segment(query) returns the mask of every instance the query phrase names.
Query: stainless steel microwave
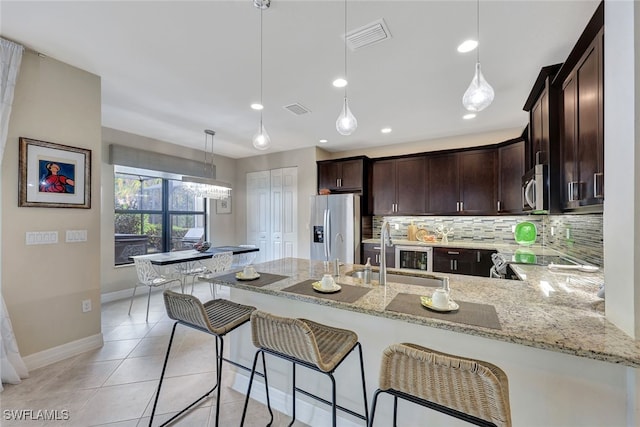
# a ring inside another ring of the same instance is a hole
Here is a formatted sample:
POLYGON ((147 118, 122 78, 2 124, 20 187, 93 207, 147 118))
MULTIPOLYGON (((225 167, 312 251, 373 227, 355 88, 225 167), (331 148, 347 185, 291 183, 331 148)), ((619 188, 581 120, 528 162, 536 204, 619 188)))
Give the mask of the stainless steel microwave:
POLYGON ((539 164, 525 174, 522 178, 522 205, 524 211, 529 211, 533 213, 547 213, 549 200, 548 193, 549 190, 548 165, 539 164))

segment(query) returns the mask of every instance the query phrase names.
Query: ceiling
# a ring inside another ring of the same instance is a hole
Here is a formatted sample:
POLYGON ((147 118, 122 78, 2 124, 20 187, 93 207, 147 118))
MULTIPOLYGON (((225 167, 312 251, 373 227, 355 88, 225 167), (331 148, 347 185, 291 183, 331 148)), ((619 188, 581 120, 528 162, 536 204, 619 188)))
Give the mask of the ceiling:
MULTIPOLYGON (((347 53, 350 106, 360 125, 351 136, 340 136, 334 126, 341 109, 343 90, 334 88, 330 82, 344 74, 344 2, 325 0, 273 0, 270 8, 263 13, 263 122, 273 142, 269 153, 318 145, 329 151, 342 151, 513 128, 523 129, 528 119, 522 107, 541 67, 564 61, 598 5, 599 1, 481 1, 480 6, 480 57, 483 73, 496 92, 494 103, 471 120, 465 120, 461 98, 474 74, 475 51, 462 55, 455 50, 458 44, 476 34, 476 2, 463 0, 433 1, 401 1, 349 0, 347 32, 383 18, 392 36, 389 40, 347 53), (311 113, 296 115, 282 107, 300 102, 311 113), (381 134, 382 127, 392 127, 392 133, 381 134)), ((250 109, 250 104, 260 100, 260 13, 251 0, 215 1, 0 1, 0 35, 50 57, 102 76, 102 126, 113 128, 201 150, 205 145, 204 129, 216 130, 215 153, 239 159, 263 153, 252 148, 251 140, 258 127, 260 113, 250 109)))

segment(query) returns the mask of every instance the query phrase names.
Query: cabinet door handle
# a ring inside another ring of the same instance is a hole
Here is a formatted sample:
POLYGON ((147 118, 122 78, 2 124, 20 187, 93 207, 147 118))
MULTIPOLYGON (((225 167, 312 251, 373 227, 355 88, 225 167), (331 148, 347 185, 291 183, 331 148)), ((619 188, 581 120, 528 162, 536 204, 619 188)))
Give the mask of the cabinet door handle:
MULTIPOLYGON (((373 249, 375 250, 379 250, 382 248, 379 246, 374 246, 373 249)), ((380 254, 375 254, 378 255, 380 254)))
POLYGON ((481 256, 481 255, 479 251, 477 251, 477 262, 480 263, 481 259, 480 260, 481 256))
POLYGON ((450 255, 459 255, 459 252, 455 251, 448 251, 447 253, 450 255))
POLYGON ((460 202, 456 202, 456 212, 459 212, 460 210, 460 202))
POLYGON ((598 181, 603 181, 604 175, 604 174, 600 172, 601 173, 594 173, 594 185, 593 183, 594 188, 593 190, 594 194, 594 198, 603 198, 604 196, 604 184, 603 182, 598 185, 598 181))
POLYGON ((460 203, 460 211, 463 211, 464 209, 464 205, 462 200, 460 203))
MULTIPOLYGON (((573 181, 568 183, 569 199, 569 201, 575 201, 580 200, 580 196, 578 191, 576 191, 576 185, 580 183, 577 181, 573 181)), ((579 190, 579 186, 578 189, 579 190)))
POLYGON ((453 271, 454 271, 454 260, 450 260, 450 270, 453 271))
POLYGON ((500 212, 501 210, 501 202, 499 201, 497 201, 497 211, 500 212))
POLYGON ((454 271, 457 271, 457 260, 453 260, 454 262, 454 271))

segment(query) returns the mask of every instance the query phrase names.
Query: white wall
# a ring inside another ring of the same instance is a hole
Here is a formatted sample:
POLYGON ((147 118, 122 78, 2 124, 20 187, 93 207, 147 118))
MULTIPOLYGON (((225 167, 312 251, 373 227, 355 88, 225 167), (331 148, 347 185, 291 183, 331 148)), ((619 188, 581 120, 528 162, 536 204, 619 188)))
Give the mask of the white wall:
POLYGON ((20 350, 24 357, 68 343, 97 335, 100 343, 100 222, 101 200, 101 90, 99 77, 55 60, 26 50, 23 56, 9 125, 7 144, 2 163, 2 293, 6 302, 20 350), (18 207, 18 171, 19 137, 27 137, 91 150, 91 209, 18 207), (26 231, 58 231, 58 243, 46 245, 25 245, 26 231), (88 242, 65 243, 66 230, 87 230, 88 242), (90 298, 94 309, 86 314, 81 311, 81 301, 90 298))
POLYGON ((638 4, 631 1, 607 1, 605 7, 605 26, 604 105, 605 175, 604 252, 605 259, 606 307, 607 318, 632 337, 640 338, 640 297, 637 291, 640 271, 636 266, 640 265, 640 231, 636 219, 640 217, 640 155, 636 147, 640 133, 640 111, 638 104, 640 97, 640 78, 638 71, 640 30, 634 25, 634 13, 636 22, 640 22, 638 4))
POLYGON ((298 258, 309 258, 310 242, 310 236, 309 225, 310 213, 309 196, 316 194, 317 189, 316 160, 317 150, 313 148, 307 148, 263 155, 237 160, 236 183, 234 187, 234 208, 236 208, 236 244, 242 244, 246 239, 246 173, 288 167, 298 166, 298 258))
MULTIPOLYGON (((199 160, 203 158, 203 152, 178 145, 109 128, 102 128, 102 139, 103 165, 101 179, 104 184, 103 201, 103 209, 101 217, 101 232, 102 236, 101 253, 102 294, 131 289, 136 280, 135 268, 131 265, 114 267, 114 260, 114 170, 113 165, 108 164, 108 148, 110 144, 118 144, 178 157, 199 160)), ((216 214, 215 202, 209 206, 211 231, 208 233, 213 246, 225 245, 238 243, 236 236, 237 188, 235 181, 236 160, 216 155, 214 159, 217 179, 228 182, 232 185, 232 214, 216 214)))

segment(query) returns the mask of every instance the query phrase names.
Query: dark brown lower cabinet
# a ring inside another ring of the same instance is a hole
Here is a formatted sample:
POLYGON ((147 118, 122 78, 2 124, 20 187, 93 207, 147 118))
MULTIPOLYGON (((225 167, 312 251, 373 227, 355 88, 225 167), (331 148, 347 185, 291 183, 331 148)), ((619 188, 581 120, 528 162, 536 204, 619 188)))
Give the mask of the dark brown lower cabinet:
MULTIPOLYGON (((362 243, 363 251, 362 264, 366 264, 367 258, 370 258, 372 266, 380 266, 380 244, 368 243, 362 243)), ((395 268, 395 246, 387 246, 385 249, 386 262, 386 266, 390 268, 395 268)))
POLYGON ((435 247, 433 254, 433 271, 437 272, 489 277, 489 272, 492 265, 491 255, 496 252, 495 250, 435 247))

